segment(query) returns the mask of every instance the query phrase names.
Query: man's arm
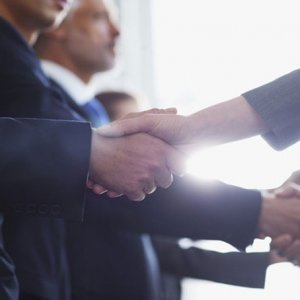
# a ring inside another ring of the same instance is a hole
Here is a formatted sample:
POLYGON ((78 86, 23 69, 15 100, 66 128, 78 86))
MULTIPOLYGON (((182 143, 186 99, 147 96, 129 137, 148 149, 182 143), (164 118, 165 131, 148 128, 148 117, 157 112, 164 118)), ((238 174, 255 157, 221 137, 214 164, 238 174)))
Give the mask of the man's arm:
POLYGON ((165 235, 172 237, 188 237, 194 239, 218 239, 223 240, 241 249, 249 245, 258 234, 257 227, 261 204, 261 194, 257 191, 244 189, 218 182, 207 183, 189 176, 182 178, 174 177, 174 183, 167 189, 158 189, 155 193, 148 195, 144 201, 136 203, 128 201, 125 196, 112 200, 105 195, 101 195, 101 202, 91 191, 87 198, 85 220, 100 227, 127 230, 131 232, 165 235))
POLYGON ((1 160, 0 164, 1 174, 1 206, 7 213, 61 217, 72 219, 81 220, 83 215, 83 207, 85 192, 85 187, 89 165, 91 131, 89 123, 62 121, 55 121, 45 120, 0 118, 1 160))
POLYGON ((2 172, 0 183, 2 200, 1 205, 4 211, 15 214, 21 214, 51 216, 81 220, 83 216, 83 211, 86 188, 86 182, 89 174, 95 182, 104 185, 126 195, 133 200, 140 200, 144 198, 145 194, 153 192, 157 186, 165 188, 172 183, 172 173, 180 173, 182 159, 182 155, 164 142, 145 134, 138 134, 128 137, 118 139, 104 138, 91 129, 89 123, 81 122, 33 119, 21 119, 1 118, 0 129, 0 138, 3 142, 1 148, 1 157, 0 168, 2 172))
POLYGON ((156 237, 152 237, 153 245, 158 257, 161 269, 165 272, 175 275, 180 278, 188 277, 189 278, 204 279, 217 282, 248 287, 264 288, 266 270, 271 262, 269 252, 256 253, 234 252, 222 253, 203 249, 194 246, 187 248, 182 248, 179 244, 177 239, 171 239, 167 237, 156 237))

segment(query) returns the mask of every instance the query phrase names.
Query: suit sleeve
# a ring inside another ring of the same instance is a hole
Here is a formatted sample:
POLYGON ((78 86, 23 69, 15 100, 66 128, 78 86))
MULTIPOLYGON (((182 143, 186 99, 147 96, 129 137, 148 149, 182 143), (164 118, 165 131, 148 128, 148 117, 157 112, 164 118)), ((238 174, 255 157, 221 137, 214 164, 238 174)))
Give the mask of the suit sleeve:
POLYGON ((85 219, 89 222, 95 222, 107 228, 111 227, 123 229, 127 229, 133 232, 155 234, 173 237, 188 237, 194 239, 207 239, 222 240, 231 244, 240 249, 244 249, 248 245, 252 243, 257 234, 257 226, 261 205, 261 194, 257 191, 244 189, 218 182, 210 183, 198 181, 189 175, 184 178, 176 178, 170 188, 166 189, 158 189, 155 193, 148 195, 144 201, 138 203, 129 201, 124 197, 112 200, 104 195, 99 197, 90 193, 86 203, 86 215, 85 219))
POLYGON ((166 272, 181 278, 187 277, 191 278, 208 280, 227 284, 257 288, 263 288, 265 283, 266 271, 269 264, 269 252, 248 253, 242 252, 233 252, 223 253, 205 250, 197 247, 181 248, 176 239, 170 239, 159 237, 154 237, 153 242, 154 248, 157 254, 162 271, 166 272))
POLYGON ((0 118, 1 159, 0 164, 1 173, 0 186, 1 199, 1 205, 4 212, 10 214, 19 214, 60 217, 76 220, 82 220, 87 177, 89 164, 91 129, 88 123, 80 122, 24 119, 0 118))
POLYGON ((268 133, 263 136, 270 145, 276 149, 281 150, 299 141, 300 137, 300 70, 296 70, 258 88, 254 89, 243 94, 247 101, 262 118, 266 122, 270 129, 268 133))

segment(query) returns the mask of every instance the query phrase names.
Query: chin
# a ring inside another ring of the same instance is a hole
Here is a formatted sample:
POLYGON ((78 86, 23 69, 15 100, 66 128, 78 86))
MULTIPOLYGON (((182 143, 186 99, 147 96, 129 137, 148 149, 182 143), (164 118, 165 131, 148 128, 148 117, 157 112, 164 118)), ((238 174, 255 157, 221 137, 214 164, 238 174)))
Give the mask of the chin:
POLYGON ((44 27, 42 28, 47 28, 55 26, 58 26, 62 21, 66 15, 66 13, 56 10, 51 10, 53 11, 48 11, 48 13, 45 13, 41 19, 40 17, 40 25, 44 27))

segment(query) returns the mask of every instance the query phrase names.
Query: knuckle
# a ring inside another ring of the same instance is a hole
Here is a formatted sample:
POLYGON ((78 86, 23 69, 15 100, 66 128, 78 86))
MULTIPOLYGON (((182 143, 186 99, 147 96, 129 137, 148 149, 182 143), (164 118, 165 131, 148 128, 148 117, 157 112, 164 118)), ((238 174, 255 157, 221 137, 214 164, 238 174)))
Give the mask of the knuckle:
POLYGON ((150 163, 148 168, 151 174, 159 172, 162 168, 162 164, 158 161, 153 161, 152 163, 151 161, 151 165, 150 163))
POLYGON ((129 194, 127 196, 130 200, 135 201, 140 201, 144 200, 145 196, 145 193, 141 191, 142 192, 137 192, 129 194))
POLYGON ((171 185, 173 181, 173 177, 172 174, 167 175, 169 176, 164 176, 164 178, 161 178, 161 179, 157 181, 157 185, 163 188, 167 188, 171 185))

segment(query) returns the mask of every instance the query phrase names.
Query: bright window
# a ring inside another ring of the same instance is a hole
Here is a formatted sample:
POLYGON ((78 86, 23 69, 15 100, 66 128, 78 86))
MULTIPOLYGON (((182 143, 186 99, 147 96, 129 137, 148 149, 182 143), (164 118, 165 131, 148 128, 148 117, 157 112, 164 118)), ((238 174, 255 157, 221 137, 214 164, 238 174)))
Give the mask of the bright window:
MULTIPOLYGON (((190 0, 153 0, 153 20, 154 78, 157 98, 161 107, 176 106, 181 114, 187 114, 218 102, 232 98, 250 89, 270 81, 300 67, 300 19, 298 15, 300 8, 300 3, 296 0, 254 0, 250 1, 230 0, 212 0, 208 1, 190 0)), ((300 167, 299 155, 300 151, 299 145, 290 148, 283 152, 277 152, 273 150, 263 141, 258 137, 252 139, 216 148, 203 154, 199 154, 193 161, 193 167, 192 172, 204 177, 215 177, 240 186, 261 188, 277 186, 294 170, 300 167)))

